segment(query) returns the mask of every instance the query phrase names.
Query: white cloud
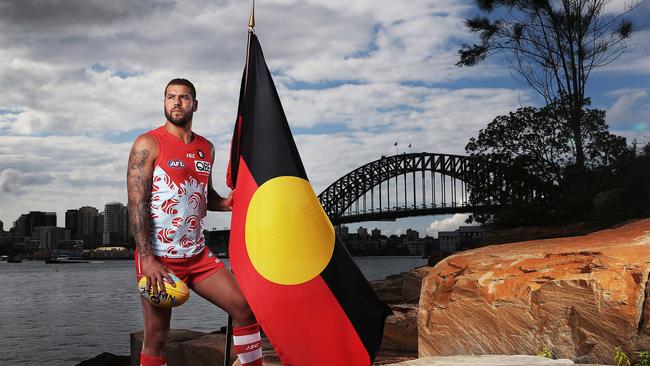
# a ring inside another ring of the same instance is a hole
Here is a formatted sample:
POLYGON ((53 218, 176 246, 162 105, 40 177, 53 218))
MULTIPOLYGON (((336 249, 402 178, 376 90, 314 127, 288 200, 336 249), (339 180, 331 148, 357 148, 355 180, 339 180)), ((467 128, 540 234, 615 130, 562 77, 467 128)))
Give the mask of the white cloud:
POLYGON ((607 119, 611 128, 631 127, 633 130, 637 126, 648 124, 646 129, 650 128, 650 107, 647 106, 648 92, 642 89, 623 90, 611 92, 610 95, 619 96, 614 103, 607 111, 607 119), (633 108, 640 104, 639 108, 633 108))
POLYGON ((465 220, 468 218, 469 214, 454 214, 453 216, 439 220, 431 222, 426 232, 436 238, 438 237, 438 232, 443 231, 453 231, 459 228, 459 226, 473 226, 477 225, 476 223, 470 224, 465 223, 465 220))

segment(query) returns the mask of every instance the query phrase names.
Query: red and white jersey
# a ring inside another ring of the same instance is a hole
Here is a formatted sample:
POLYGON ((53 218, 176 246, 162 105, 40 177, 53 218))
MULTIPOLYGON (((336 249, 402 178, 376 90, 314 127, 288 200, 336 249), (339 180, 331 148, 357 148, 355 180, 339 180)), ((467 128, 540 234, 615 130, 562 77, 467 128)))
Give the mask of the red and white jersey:
POLYGON ((158 140, 158 156, 154 164, 153 178, 151 192, 151 214, 150 218, 152 247, 155 256, 173 258, 179 258, 190 257, 199 254, 205 246, 205 239, 203 234, 204 222, 207 210, 208 181, 211 173, 212 159, 210 143, 204 138, 194 133, 192 142, 187 144, 168 132, 163 126, 148 132, 158 140))

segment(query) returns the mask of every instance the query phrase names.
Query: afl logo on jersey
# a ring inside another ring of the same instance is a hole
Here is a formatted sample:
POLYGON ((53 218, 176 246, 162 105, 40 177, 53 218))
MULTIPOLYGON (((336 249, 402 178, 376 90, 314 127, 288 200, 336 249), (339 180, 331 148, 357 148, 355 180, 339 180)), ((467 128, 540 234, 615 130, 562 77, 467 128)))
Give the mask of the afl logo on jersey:
POLYGON ((198 154, 200 158, 205 158, 205 155, 204 154, 201 150, 197 150, 198 154))
POLYGON ((173 159, 175 160, 169 160, 167 163, 168 166, 172 168, 183 168, 185 167, 185 163, 181 160, 173 159))
POLYGON ((209 162, 203 161, 195 161, 195 168, 197 172, 206 173, 210 173, 211 169, 211 165, 209 162))

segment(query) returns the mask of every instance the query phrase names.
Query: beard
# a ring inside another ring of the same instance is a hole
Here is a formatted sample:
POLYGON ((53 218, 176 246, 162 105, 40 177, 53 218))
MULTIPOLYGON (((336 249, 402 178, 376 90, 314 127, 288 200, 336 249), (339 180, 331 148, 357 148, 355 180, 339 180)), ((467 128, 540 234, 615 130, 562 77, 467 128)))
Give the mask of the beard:
POLYGON ((189 112, 182 115, 181 117, 175 118, 170 113, 165 110, 164 112, 167 120, 176 126, 180 127, 184 127, 191 121, 193 116, 193 112, 189 112))

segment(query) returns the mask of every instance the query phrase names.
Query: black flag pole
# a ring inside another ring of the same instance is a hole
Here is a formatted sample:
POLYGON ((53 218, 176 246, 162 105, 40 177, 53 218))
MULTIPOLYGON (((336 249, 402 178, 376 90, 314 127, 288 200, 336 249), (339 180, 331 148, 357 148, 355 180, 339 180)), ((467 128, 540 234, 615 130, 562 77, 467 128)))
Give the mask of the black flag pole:
MULTIPOLYGON (((248 35, 246 51, 245 73, 244 86, 244 97, 246 94, 246 90, 248 78, 248 70, 250 50, 250 45, 253 32, 254 34, 255 18, 255 0, 253 1, 251 12, 249 19, 248 30, 248 35)), ((232 331, 233 325, 232 318, 230 314, 228 314, 228 322, 226 332, 226 344, 224 352, 224 359, 223 366, 229 366, 230 355, 230 351, 232 346, 232 331)))

